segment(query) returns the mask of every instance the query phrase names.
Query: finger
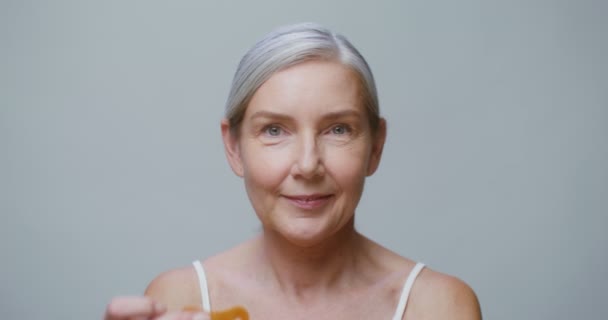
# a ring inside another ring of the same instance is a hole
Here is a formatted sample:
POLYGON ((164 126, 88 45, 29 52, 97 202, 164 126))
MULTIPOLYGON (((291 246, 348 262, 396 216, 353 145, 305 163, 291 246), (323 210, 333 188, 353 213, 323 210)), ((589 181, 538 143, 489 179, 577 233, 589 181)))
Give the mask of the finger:
POLYGON ((185 312, 181 311, 183 312, 173 312, 164 314, 157 318, 154 318, 154 320, 209 320, 211 319, 209 315, 209 314, 201 312, 185 312))
POLYGON ((159 315, 165 312, 166 308, 161 304, 152 300, 151 298, 136 296, 127 296, 123 297, 116 297, 111 300, 106 309, 106 320, 112 320, 127 319, 131 317, 149 317, 159 315))

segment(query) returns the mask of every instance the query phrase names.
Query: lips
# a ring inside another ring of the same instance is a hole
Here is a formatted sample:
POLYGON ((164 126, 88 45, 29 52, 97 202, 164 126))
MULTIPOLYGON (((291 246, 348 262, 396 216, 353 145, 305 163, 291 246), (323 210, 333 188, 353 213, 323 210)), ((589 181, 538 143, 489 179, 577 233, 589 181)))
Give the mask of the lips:
POLYGON ((319 208, 323 206, 328 203, 332 196, 331 194, 327 195, 328 194, 314 194, 310 195, 300 195, 284 196, 290 203, 299 208, 304 209, 310 210, 319 208))

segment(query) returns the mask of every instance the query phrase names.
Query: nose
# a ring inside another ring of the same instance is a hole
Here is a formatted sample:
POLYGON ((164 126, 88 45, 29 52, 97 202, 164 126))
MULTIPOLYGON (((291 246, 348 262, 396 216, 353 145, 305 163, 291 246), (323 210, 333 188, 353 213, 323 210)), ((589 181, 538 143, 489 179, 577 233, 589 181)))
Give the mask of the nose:
POLYGON ((311 179, 322 176, 324 173, 324 167, 322 162, 321 148, 315 136, 311 134, 309 135, 302 135, 298 142, 297 151, 294 157, 295 159, 292 169, 292 175, 297 178, 311 179))

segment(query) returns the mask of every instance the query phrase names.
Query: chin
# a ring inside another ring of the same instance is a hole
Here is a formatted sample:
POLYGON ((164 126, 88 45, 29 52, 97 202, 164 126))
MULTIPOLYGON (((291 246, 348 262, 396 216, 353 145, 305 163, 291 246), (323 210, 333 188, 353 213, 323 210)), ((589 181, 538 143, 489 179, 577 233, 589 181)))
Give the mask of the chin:
POLYGON ((327 225, 322 225, 310 224, 306 223, 306 224, 296 226, 292 225, 289 229, 285 230, 279 231, 282 237, 292 244, 296 246, 305 248, 314 246, 322 243, 333 235, 337 231, 330 229, 327 225))
POLYGON ((284 237, 288 242, 297 247, 304 248, 309 248, 314 247, 322 243, 326 239, 322 237, 302 237, 284 236, 284 237))

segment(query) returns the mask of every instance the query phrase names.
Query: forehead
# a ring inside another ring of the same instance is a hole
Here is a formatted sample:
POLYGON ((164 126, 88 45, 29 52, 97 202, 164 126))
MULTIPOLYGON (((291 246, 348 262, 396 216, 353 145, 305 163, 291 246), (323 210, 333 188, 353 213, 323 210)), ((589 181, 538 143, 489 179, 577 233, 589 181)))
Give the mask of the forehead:
POLYGON ((246 112, 246 116, 256 111, 263 110, 288 113, 296 113, 302 111, 341 111, 338 109, 351 108, 359 109, 363 106, 360 81, 355 71, 341 63, 333 61, 321 61, 315 60, 298 64, 274 73, 255 93, 249 103, 246 112))

